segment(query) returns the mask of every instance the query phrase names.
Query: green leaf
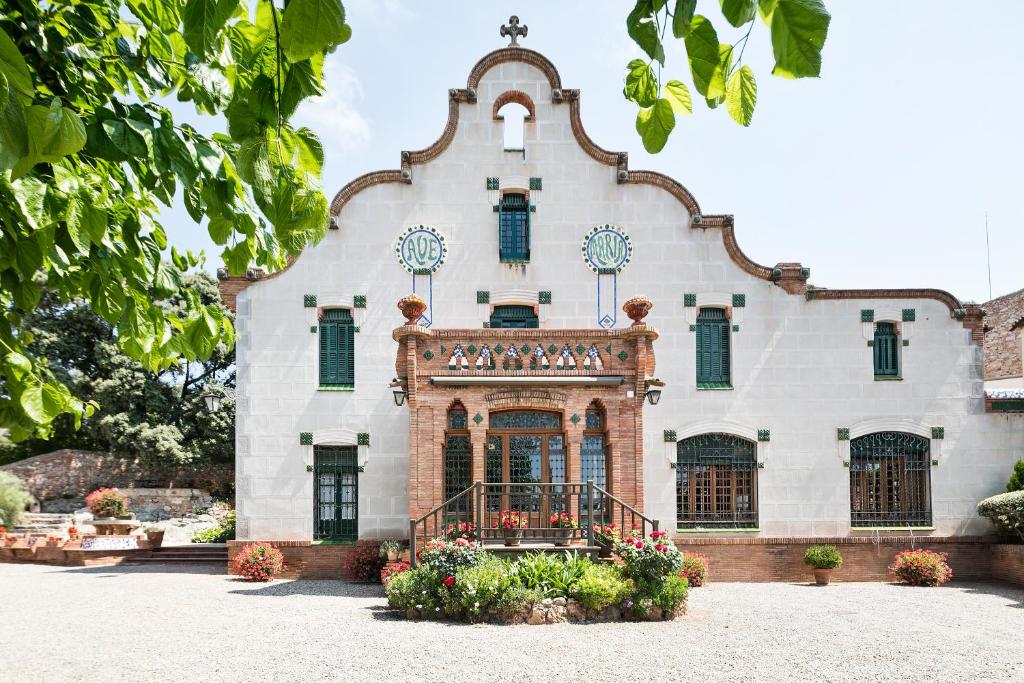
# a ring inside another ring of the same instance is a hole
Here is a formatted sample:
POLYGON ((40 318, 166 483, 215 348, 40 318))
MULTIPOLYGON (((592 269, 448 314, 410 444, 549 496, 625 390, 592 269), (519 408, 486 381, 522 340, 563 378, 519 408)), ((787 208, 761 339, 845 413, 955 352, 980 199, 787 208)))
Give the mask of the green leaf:
POLYGON ((31 362, 22 354, 12 351, 5 356, 5 360, 12 374, 16 379, 20 379, 31 372, 31 362))
POLYGON ((642 50, 652 59, 664 65, 665 55, 655 20, 655 13, 665 5, 666 0, 637 0, 635 7, 627 17, 627 33, 642 50))
POLYGON ((689 33, 691 24, 697 4, 696 0, 676 0, 675 8, 673 14, 673 23, 672 28, 674 37, 679 38, 683 38, 689 33))
POLYGON ((145 157, 147 153, 147 147, 144 138, 137 132, 123 121, 115 119, 110 119, 102 121, 102 129, 113 146, 122 154, 128 157, 145 157))
POLYGON ((728 83, 726 95, 726 103, 729 114, 736 122, 745 127, 750 125, 757 99, 757 86, 753 72, 749 66, 744 65, 731 76, 728 83))
POLYGON ((723 14, 732 26, 737 27, 743 26, 754 18, 756 12, 757 4, 756 0, 720 0, 720 2, 723 14))
POLYGON ((623 93, 625 98, 636 103, 643 108, 653 106, 658 96, 658 87, 655 75, 649 64, 639 59, 633 59, 627 66, 627 71, 623 93))
POLYGON ((671 132, 675 126, 675 118, 672 106, 667 99, 658 99, 653 107, 641 110, 637 115, 636 126, 637 131, 640 135, 645 148, 650 154, 658 153, 663 149, 671 132))
POLYGON ((224 216, 219 216, 211 218, 208 226, 208 231, 212 240, 218 245, 222 245, 226 244, 234 230, 231 218, 224 216))
POLYGON ((183 15, 184 33, 185 40, 191 50, 202 57, 206 57, 213 53, 217 38, 229 19, 239 6, 238 0, 188 0, 185 6, 183 15))
POLYGON ((690 33, 684 39, 695 87, 700 94, 708 98, 716 98, 725 95, 725 76, 723 71, 717 34, 711 23, 704 16, 698 15, 692 20, 690 33))
POLYGON ((34 93, 34 88, 29 69, 16 45, 10 37, 4 30, 0 30, 0 71, 6 78, 14 94, 23 106, 32 103, 34 93))
POLYGON ((819 77, 821 68, 821 51, 825 42, 830 21, 830 16, 821 0, 777 0, 770 21, 773 51, 776 63, 772 73, 777 76, 788 78, 819 77))
POLYGON ((63 411, 66 403, 65 397, 55 384, 47 383, 42 385, 34 385, 29 387, 21 394, 20 405, 28 416, 38 424, 47 424, 63 411))
POLYGON ((692 114, 692 102, 690 92, 685 84, 677 80, 669 80, 663 87, 662 92, 663 96, 670 104, 674 112, 680 114, 692 114))
POLYGON ((308 59, 319 53, 332 51, 335 47, 347 41, 351 36, 351 29, 345 23, 345 10, 340 0, 292 0, 286 5, 281 24, 281 44, 289 62, 300 62, 308 59))
POLYGON ((287 118, 292 115, 300 102, 307 97, 319 96, 324 93, 324 88, 322 72, 323 66, 323 54, 318 54, 307 60, 295 63, 288 68, 282 89, 280 106, 282 117, 287 118))

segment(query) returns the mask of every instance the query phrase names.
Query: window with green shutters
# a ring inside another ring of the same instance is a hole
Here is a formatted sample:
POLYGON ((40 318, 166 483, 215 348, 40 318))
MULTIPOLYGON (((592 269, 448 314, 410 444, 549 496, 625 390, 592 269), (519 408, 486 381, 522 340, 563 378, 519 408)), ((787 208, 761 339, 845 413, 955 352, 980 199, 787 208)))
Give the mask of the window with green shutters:
POLYGON ((874 373, 876 377, 899 377, 899 341, 894 322, 880 322, 876 324, 873 343, 874 373))
POLYGON ((500 305, 494 307, 489 323, 490 328, 539 328, 538 318, 532 306, 518 305, 500 305))
POLYGON ((529 205, 525 194, 517 193, 505 193, 500 200, 499 209, 499 254, 501 262, 528 262, 530 258, 530 218, 529 205))
POLYGON ((315 539, 332 540, 354 540, 358 538, 358 481, 357 446, 314 446, 314 475, 315 479, 314 496, 315 524, 314 533, 315 539))
POLYGON ((698 388, 729 388, 731 382, 730 353, 730 321, 726 319, 724 310, 719 308, 702 308, 697 318, 696 331, 696 359, 698 388))
POLYGON ((326 309, 319 325, 320 342, 319 365, 319 385, 326 387, 354 387, 354 324, 349 309, 326 309))

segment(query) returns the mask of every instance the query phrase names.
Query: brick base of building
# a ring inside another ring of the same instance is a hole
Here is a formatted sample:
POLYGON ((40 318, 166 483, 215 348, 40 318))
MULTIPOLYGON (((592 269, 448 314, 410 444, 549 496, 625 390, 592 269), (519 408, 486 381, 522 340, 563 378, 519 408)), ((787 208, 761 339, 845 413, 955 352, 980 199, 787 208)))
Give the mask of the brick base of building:
POLYGON ((832 581, 890 581, 894 578, 887 569, 898 552, 910 548, 931 550, 948 554, 948 562, 953 571, 954 580, 984 580, 993 578, 993 546, 989 539, 981 537, 930 537, 926 539, 907 537, 868 538, 843 537, 839 538, 746 538, 732 539, 710 538, 676 539, 676 546, 682 550, 698 553, 708 557, 710 582, 802 582, 813 580, 812 570, 803 563, 804 553, 809 546, 817 544, 836 544, 844 560, 844 565, 833 572, 832 581))
POLYGON ((1024 545, 1013 545, 993 544, 991 554, 991 578, 1024 587, 1024 545))
POLYGON ((233 575, 237 575, 234 566, 234 560, 244 546, 256 542, 274 545, 283 553, 286 568, 279 578, 328 579, 342 579, 341 569, 343 561, 354 548, 354 544, 320 544, 309 541, 285 541, 263 540, 259 541, 245 540, 227 541, 228 551, 227 573, 233 575))

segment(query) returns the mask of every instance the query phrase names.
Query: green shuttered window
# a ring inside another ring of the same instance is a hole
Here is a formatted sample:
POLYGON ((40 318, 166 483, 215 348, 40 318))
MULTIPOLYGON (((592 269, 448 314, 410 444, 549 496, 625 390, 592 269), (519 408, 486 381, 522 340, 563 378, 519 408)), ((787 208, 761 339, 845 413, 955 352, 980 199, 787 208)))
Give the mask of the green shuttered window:
POLYGON ((539 328, 538 318, 532 306, 516 305, 500 305, 494 307, 489 323, 491 328, 539 328))
POLYGON ((319 382, 321 386, 354 386, 354 326, 350 311, 346 309, 326 309, 320 324, 319 382))
POLYGON ((876 377, 899 377, 899 340, 893 323, 880 322, 876 324, 873 344, 874 366, 874 373, 876 377))
POLYGON ((502 196, 499 207, 499 252, 500 260, 504 262, 525 262, 530 260, 530 218, 529 207, 525 193, 507 193, 502 196))
POLYGON ((730 325, 722 308, 702 308, 698 316, 696 328, 697 378, 698 385, 729 387, 731 379, 730 364, 730 325))
POLYGON ((314 535, 316 539, 339 540, 354 540, 358 538, 358 481, 357 448, 353 446, 314 446, 314 456, 315 496, 314 507, 316 517, 314 535))

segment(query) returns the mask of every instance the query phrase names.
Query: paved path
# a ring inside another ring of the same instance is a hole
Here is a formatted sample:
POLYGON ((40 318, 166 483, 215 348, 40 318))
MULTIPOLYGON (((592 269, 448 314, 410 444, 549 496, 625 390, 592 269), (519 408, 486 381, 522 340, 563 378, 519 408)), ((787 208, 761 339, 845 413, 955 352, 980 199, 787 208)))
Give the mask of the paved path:
POLYGON ((385 611, 379 587, 330 581, 282 581, 264 585, 248 584, 204 568, 185 572, 161 565, 114 568, 71 568, 0 564, 0 681, 176 681, 351 681, 408 680, 431 681, 584 681, 775 680, 1024 681, 1024 590, 993 584, 964 583, 938 589, 917 589, 888 584, 848 583, 824 588, 787 584, 714 584, 691 592, 690 614, 677 622, 503 627, 404 621, 385 611))

